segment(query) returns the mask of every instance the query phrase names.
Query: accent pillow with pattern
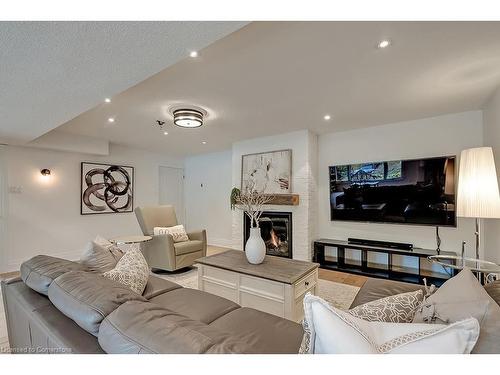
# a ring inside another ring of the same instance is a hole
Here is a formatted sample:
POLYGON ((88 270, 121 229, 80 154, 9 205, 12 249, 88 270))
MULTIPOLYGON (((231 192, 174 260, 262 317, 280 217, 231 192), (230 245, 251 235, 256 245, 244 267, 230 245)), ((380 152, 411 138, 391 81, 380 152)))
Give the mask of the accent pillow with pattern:
POLYGON ((150 269, 142 253, 137 249, 131 249, 125 253, 121 259, 118 262, 115 268, 107 272, 103 273, 103 276, 107 278, 118 282, 128 287, 132 290, 140 295, 143 293, 149 278, 150 269))
POLYGON ((418 290, 411 292, 403 293, 383 298, 360 305, 348 311, 348 313, 361 319, 368 321, 372 321, 398 323, 412 323, 415 313, 423 301, 424 296, 422 290, 418 290))
POLYGON ((167 227, 154 227, 153 232, 154 235, 161 235, 170 234, 173 238, 174 243, 189 241, 186 231, 183 225, 175 225, 177 226, 167 227))

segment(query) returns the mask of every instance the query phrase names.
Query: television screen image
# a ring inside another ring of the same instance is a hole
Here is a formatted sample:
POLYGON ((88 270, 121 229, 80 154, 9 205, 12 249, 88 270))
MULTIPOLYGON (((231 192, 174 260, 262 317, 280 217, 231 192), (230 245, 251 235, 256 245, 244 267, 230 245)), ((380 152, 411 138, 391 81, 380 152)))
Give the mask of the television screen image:
POLYGON ((456 226, 455 199, 456 184, 455 167, 455 155, 435 158, 373 162, 333 166, 329 167, 330 183, 330 196, 331 220, 375 222, 441 226, 456 226))

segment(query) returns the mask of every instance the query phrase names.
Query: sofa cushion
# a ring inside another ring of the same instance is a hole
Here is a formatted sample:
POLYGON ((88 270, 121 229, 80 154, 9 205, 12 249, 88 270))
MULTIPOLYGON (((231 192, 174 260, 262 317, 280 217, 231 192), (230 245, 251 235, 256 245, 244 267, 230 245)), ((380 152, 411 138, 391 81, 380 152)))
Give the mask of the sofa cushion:
POLYGON ((425 286, 395 281, 372 278, 368 278, 356 296, 350 307, 351 309, 359 305, 360 305, 383 298, 394 295, 419 290, 425 291, 425 286))
POLYGON ((182 242, 174 243, 174 248, 176 256, 177 255, 181 255, 195 252, 200 251, 203 249, 203 242, 199 240, 193 240, 191 241, 186 241, 182 242))
POLYGON ((453 323, 471 317, 475 318, 480 322, 481 331, 478 342, 474 348, 473 353, 500 353, 500 307, 488 294, 473 274, 470 269, 465 268, 456 276, 448 280, 433 294, 425 300, 417 311, 413 321, 418 323, 422 322, 433 323, 453 323))
POLYGON ((157 296, 164 293, 168 292, 172 290, 181 288, 181 286, 177 284, 167 280, 161 278, 156 276, 150 275, 142 296, 148 300, 157 296))
POLYGON ((99 330, 99 326, 104 318, 122 304, 127 301, 133 300, 142 301, 146 301, 146 299, 119 283, 105 278, 99 274, 86 272, 72 271, 60 276, 53 282, 49 288, 48 295, 51 302, 65 315, 73 320, 81 327, 88 332, 96 336, 99 330))
POLYGON ((154 236, 163 235, 167 235, 167 234, 172 236, 174 243, 189 241, 189 238, 185 229, 183 225, 182 224, 170 227, 154 227, 153 234, 154 232, 154 236))
POLYGON ((249 347, 247 350, 252 353, 264 353, 277 354, 281 353, 298 354, 303 335, 303 331, 301 325, 286 319, 250 308, 240 308, 225 315, 211 323, 210 326, 225 332, 229 332, 231 336, 246 343, 249 347))
POLYGON ((423 324, 410 324, 378 322, 369 322, 355 317, 344 311, 334 308, 321 298, 307 294, 304 300, 305 319, 310 337, 309 353, 314 354, 451 354, 469 354, 475 345, 479 335, 479 322, 474 318, 465 319, 449 325, 437 324, 433 325, 423 324))
POLYGON ((90 271, 102 273, 110 270, 114 268, 119 260, 123 255, 120 249, 113 245, 109 246, 102 246, 102 239, 101 242, 96 241, 92 241, 88 243, 80 259, 80 263, 86 266, 90 271))
POLYGON ((249 351, 247 344, 231 337, 228 333, 189 318, 153 303, 145 302, 131 301, 120 306, 103 321, 99 329, 98 342, 105 352, 114 354, 137 353, 192 354, 211 353, 245 353, 249 351))
POLYGON ((154 303, 192 319, 198 321, 208 324, 220 317, 238 308, 237 304, 224 298, 195 289, 185 288, 179 288, 150 299, 150 301, 154 303))
POLYGON ((149 277, 150 271, 149 267, 142 253, 137 249, 131 249, 125 253, 125 255, 121 258, 113 269, 102 274, 104 277, 118 282, 126 286, 138 294, 142 294, 146 286, 149 277))
POLYGON ((71 261, 45 255, 38 255, 22 263, 20 269, 21 277, 25 284, 34 290, 47 296, 49 285, 59 276, 70 271, 83 270, 87 269, 84 265, 71 261))

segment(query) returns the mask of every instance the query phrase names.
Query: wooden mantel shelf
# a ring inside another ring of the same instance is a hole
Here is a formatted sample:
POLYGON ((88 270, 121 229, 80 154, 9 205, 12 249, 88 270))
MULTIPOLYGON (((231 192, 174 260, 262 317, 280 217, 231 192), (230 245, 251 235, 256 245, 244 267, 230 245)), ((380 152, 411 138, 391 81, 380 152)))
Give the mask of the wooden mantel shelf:
POLYGON ((266 204, 271 205, 290 205, 294 206, 299 205, 299 195, 297 194, 276 194, 271 201, 266 204))

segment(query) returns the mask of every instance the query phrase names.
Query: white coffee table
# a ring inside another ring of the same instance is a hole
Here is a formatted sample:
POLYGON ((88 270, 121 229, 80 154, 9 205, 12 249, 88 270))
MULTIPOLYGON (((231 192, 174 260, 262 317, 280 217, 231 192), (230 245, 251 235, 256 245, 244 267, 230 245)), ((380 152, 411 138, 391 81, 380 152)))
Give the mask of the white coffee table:
POLYGON ((304 318, 303 299, 306 293, 317 294, 318 270, 320 264, 271 256, 266 256, 263 264, 255 265, 248 263, 243 251, 231 250, 196 260, 198 271, 198 289, 229 299, 244 307, 249 307, 298 322, 304 318))

